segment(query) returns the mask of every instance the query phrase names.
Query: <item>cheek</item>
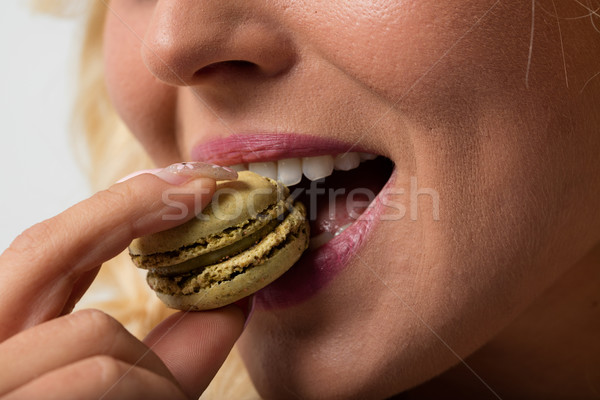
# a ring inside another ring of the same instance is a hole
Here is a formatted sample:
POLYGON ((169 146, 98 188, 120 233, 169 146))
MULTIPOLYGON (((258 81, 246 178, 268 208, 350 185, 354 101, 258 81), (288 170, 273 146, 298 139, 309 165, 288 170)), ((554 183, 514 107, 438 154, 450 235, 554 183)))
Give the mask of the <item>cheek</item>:
POLYGON ((106 85, 109 96, 117 112, 132 133, 158 165, 162 165, 178 161, 179 157, 174 139, 175 111, 177 90, 158 81, 144 65, 141 55, 141 39, 144 35, 147 22, 144 13, 129 13, 125 10, 118 10, 118 2, 114 2, 117 9, 107 15, 104 33, 104 60, 106 85))
POLYGON ((298 22, 300 27, 320 26, 318 30, 303 32, 312 42, 317 52, 325 57, 342 71, 409 115, 415 116, 415 109, 430 109, 442 97, 472 97, 475 88, 488 86, 496 82, 506 84, 504 76, 510 73, 508 69, 516 66, 521 75, 527 62, 527 50, 529 35, 529 15, 527 5, 512 4, 506 7, 493 0, 465 0, 458 2, 434 1, 363 0, 344 4, 334 1, 327 3, 330 7, 308 1, 301 3, 303 19, 298 22), (507 21, 510 21, 511 31, 506 32, 507 21))

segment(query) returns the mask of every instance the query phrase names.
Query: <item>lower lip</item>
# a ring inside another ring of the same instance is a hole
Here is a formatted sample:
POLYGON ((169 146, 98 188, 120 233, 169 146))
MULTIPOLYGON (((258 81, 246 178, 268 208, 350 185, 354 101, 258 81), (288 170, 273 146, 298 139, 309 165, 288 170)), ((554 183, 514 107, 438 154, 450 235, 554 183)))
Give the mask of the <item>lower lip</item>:
POLYGON ((382 193, 392 185, 395 179, 396 173, 395 168, 390 178, 366 211, 349 227, 330 241, 316 250, 307 252, 299 260, 290 270, 274 282, 255 294, 255 308, 268 310, 289 307, 305 301, 327 285, 339 273, 345 268, 358 250, 362 247, 373 228, 379 220, 385 206, 381 200, 382 193))

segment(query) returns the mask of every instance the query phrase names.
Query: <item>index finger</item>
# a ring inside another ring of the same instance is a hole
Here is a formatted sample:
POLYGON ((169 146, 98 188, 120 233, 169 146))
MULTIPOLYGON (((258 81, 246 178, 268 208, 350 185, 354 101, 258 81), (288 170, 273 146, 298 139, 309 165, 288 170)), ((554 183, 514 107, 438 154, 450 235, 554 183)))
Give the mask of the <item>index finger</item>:
POLYGON ((162 179, 154 175, 144 174, 114 185, 75 205, 57 216, 36 225, 22 233, 0 257, 0 340, 21 330, 70 311, 67 307, 72 306, 73 287, 81 280, 90 281, 98 267, 105 261, 120 253, 134 238, 174 227, 190 219, 209 203, 215 189, 215 178, 234 179, 237 175, 229 169, 222 169, 220 175, 213 166, 194 162, 196 171, 185 170, 183 176, 196 178, 182 183, 182 175, 171 167, 172 171, 158 174, 162 179), (202 178, 207 175, 213 178, 202 178))

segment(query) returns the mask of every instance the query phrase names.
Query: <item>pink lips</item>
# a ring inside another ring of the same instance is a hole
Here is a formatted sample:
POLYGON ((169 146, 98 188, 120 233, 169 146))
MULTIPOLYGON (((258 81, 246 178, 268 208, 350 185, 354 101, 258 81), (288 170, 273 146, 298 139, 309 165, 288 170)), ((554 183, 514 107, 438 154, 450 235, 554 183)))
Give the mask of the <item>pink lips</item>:
POLYGON ((316 250, 305 252, 301 258, 292 268, 276 281, 255 294, 256 305, 263 309, 271 309, 288 307, 306 300, 322 288, 344 269, 355 254, 366 241, 367 237, 382 215, 385 205, 381 200, 382 196, 395 180, 396 173, 395 170, 384 187, 365 212, 349 227, 329 242, 316 250))
POLYGON ((246 134, 242 135, 235 135, 200 144, 193 148, 191 155, 193 161, 204 161, 227 166, 241 163, 258 162, 264 162, 288 158, 315 156, 330 154, 338 154, 350 151, 365 151, 358 146, 332 139, 300 134, 246 134))
MULTIPOLYGON (((380 200, 381 192, 365 212, 348 228, 329 242, 316 250, 305 252, 301 259, 286 273, 276 281, 255 294, 255 307, 263 309, 271 309, 288 307, 306 300, 330 282, 339 272, 343 270, 354 255, 363 244, 382 213, 384 206, 380 200)), ((200 144, 192 150, 192 160, 210 162, 221 165, 231 165, 248 162, 263 162, 295 157, 302 157, 342 153, 349 150, 362 151, 348 143, 306 135, 280 134, 237 135, 200 144)), ((394 172, 382 191, 383 193, 393 182, 395 175, 394 172)))

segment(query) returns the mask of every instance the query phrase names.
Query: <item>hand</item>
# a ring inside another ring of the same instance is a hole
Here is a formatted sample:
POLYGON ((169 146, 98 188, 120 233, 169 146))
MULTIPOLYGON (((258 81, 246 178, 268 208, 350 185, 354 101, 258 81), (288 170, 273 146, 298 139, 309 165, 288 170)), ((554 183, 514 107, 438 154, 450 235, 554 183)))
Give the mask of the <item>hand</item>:
POLYGON ((241 311, 234 306, 210 312, 174 314, 157 327, 142 344, 112 318, 98 311, 89 310, 68 314, 94 279, 102 263, 118 254, 136 237, 171 228, 195 216, 191 211, 178 220, 162 217, 167 214, 180 214, 182 207, 190 210, 201 209, 209 202, 215 189, 215 180, 205 178, 196 179, 176 186, 149 174, 143 174, 113 186, 72 207, 58 216, 36 225, 20 235, 0 257, 0 365, 4 366, 0 389, 1 398, 55 398, 60 399, 107 398, 197 398, 209 383, 241 333, 244 319, 241 311), (177 210, 161 200, 163 192, 171 190, 170 200, 179 202, 177 210))

